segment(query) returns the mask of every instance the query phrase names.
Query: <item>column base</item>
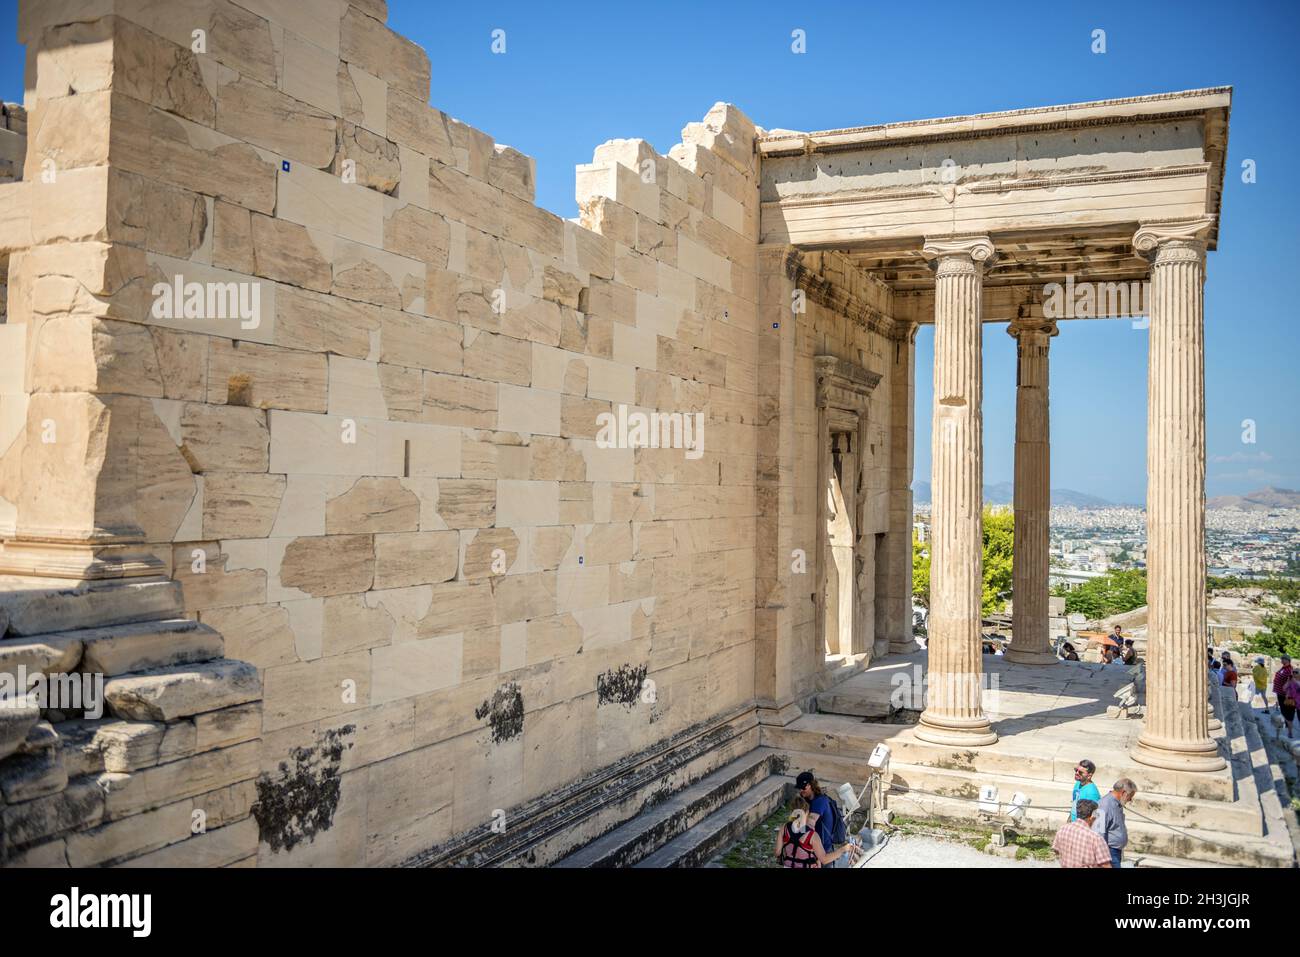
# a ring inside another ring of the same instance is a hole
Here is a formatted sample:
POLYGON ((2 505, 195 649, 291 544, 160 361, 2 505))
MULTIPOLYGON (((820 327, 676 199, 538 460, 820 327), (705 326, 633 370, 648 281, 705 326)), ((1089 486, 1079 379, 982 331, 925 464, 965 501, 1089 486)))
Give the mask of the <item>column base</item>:
POLYGON ((1061 661, 1053 651, 1040 651, 1020 650, 1013 647, 1006 650, 1003 657, 1007 661, 1018 664, 1031 665, 1051 665, 1061 661))
POLYGON ((1189 742, 1170 742, 1152 741, 1141 735, 1137 744, 1129 754, 1138 764, 1170 770, 1208 772, 1224 769, 1228 764, 1219 752, 1216 743, 1210 738, 1189 742))
POLYGON ((6 541, 0 548, 0 574, 82 580, 124 579, 168 575, 168 566, 143 544, 60 543, 18 540, 6 541))
POLYGON ((804 714, 797 704, 792 701, 782 705, 778 706, 771 703, 761 704, 756 708, 756 717, 759 725, 778 727, 784 727, 804 714))
POLYGON ((985 715, 970 719, 949 718, 932 714, 927 710, 921 716, 914 730, 915 736, 922 741, 934 744, 957 747, 978 747, 997 743, 998 737, 985 715))
POLYGON ((920 650, 920 646, 915 638, 913 637, 905 640, 891 639, 889 645, 888 654, 910 654, 920 650))

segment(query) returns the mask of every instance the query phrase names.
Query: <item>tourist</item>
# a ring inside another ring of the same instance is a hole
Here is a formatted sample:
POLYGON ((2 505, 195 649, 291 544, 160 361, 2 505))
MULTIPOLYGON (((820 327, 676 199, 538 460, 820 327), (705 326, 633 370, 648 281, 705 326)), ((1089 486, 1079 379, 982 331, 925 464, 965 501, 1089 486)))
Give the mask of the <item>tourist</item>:
POLYGON ((1292 679, 1294 674, 1291 664, 1291 657, 1285 654, 1280 657, 1281 666, 1274 676, 1272 685, 1272 689, 1285 722, 1288 736, 1292 734, 1292 724, 1296 709, 1296 703, 1294 699, 1289 701, 1284 699, 1283 689, 1292 679))
POLYGON ((1130 779, 1122 778, 1115 782, 1110 792, 1102 798, 1098 804, 1092 827, 1104 840, 1110 851, 1111 861, 1114 868, 1121 867, 1122 853, 1128 842, 1124 808, 1132 799, 1137 791, 1137 787, 1130 779))
POLYGON ((1110 868, 1115 866, 1113 854, 1103 838, 1092 828, 1098 805, 1094 800, 1079 800, 1076 808, 1078 816, 1061 827, 1053 840, 1052 847, 1062 868, 1110 868))
POLYGON ((1123 663, 1127 666, 1133 666, 1137 664, 1137 654, 1135 648, 1133 639, 1124 639, 1123 663))
POLYGON ((1281 694, 1279 696, 1279 706, 1285 722, 1288 737, 1293 736, 1293 723, 1298 705, 1300 705, 1300 672, 1293 670, 1288 679, 1282 686, 1281 694))
POLYGON ((1113 633, 1109 636, 1114 642, 1117 649, 1123 648, 1124 640, 1122 634, 1121 625, 1116 624, 1113 629, 1113 633))
POLYGON ((1220 673, 1220 682, 1221 686, 1233 689, 1234 695, 1238 684, 1238 675, 1234 662, 1226 651, 1223 656, 1222 667, 1220 673))
POLYGON ((829 858, 821 863, 827 867, 842 867, 851 865, 851 859, 845 860, 841 855, 848 849, 854 848, 851 843, 842 845, 837 848, 833 840, 835 812, 832 808, 832 799, 823 793, 817 780, 810 770, 799 773, 796 779, 796 793, 807 802, 809 807, 808 823, 816 830, 821 845, 826 851, 829 858))
POLYGON ((795 799, 792 812, 777 837, 776 854, 783 868, 809 868, 834 867, 836 862, 854 847, 849 843, 833 853, 827 853, 814 825, 809 821, 810 804, 804 797, 800 796, 795 799))
POLYGON ((1062 660, 1078 662, 1080 659, 1073 645, 1067 642, 1062 645, 1062 660))
POLYGON ((1095 765, 1092 761, 1085 759, 1078 762, 1074 769, 1074 779, 1069 820, 1074 821, 1078 816, 1078 805, 1081 800, 1088 800, 1096 804, 1100 799, 1099 791, 1092 779, 1095 773, 1095 765))
POLYGON ((1268 676, 1268 670, 1263 657, 1257 657, 1251 673, 1253 684, 1253 692, 1250 702, 1253 707, 1254 697, 1262 697, 1264 704, 1264 712, 1269 713, 1269 707, 1267 694, 1268 676))

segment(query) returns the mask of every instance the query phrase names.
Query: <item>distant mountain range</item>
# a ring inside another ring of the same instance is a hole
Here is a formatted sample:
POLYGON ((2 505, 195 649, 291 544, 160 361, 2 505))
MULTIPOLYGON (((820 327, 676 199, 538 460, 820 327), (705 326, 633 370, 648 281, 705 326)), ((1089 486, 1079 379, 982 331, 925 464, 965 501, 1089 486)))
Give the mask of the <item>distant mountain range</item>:
POLYGON ((1300 508, 1300 491, 1272 487, 1268 487, 1242 495, 1233 495, 1217 496, 1207 500, 1207 507, 1222 509, 1233 508, 1251 511, 1265 511, 1273 509, 1283 509, 1300 508))
MULTIPOLYGON (((1273 487, 1269 487, 1240 495, 1227 495, 1208 498, 1206 505, 1209 509, 1238 509, 1250 511, 1266 511, 1276 509, 1300 509, 1300 491, 1273 487)), ((1116 504, 1096 496, 1069 489, 1055 488, 1051 490, 1051 505, 1084 508, 1116 507, 1116 504)), ((993 484, 986 484, 984 488, 984 500, 987 505, 1008 505, 1013 503, 1014 485, 1011 481, 993 484)), ((914 504, 929 504, 931 500, 931 486, 929 482, 919 481, 913 484, 914 504)))
MULTIPOLYGON (((1096 496, 1070 489, 1054 488, 1051 492, 1051 503, 1055 506, 1072 506, 1080 508, 1096 508, 1113 506, 1113 503, 1096 496)), ((1014 485, 1011 481, 984 485, 984 500, 986 504, 1001 505, 1009 505, 1013 503, 1014 485)), ((927 505, 931 500, 931 486, 929 482, 920 481, 913 484, 914 503, 927 505)))

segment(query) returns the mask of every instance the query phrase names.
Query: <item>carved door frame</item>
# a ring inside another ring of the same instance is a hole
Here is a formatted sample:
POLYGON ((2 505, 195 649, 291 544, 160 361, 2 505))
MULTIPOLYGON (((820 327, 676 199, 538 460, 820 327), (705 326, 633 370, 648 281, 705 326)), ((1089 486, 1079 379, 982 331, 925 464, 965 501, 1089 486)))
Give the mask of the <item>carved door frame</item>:
POLYGON ((831 460, 831 437, 833 432, 843 432, 851 417, 857 419, 853 433, 855 473, 851 478, 853 493, 853 514, 851 518, 854 536, 853 598, 854 606, 850 615, 850 626, 854 631, 849 643, 851 653, 856 654, 871 650, 859 647, 863 637, 857 633, 858 610, 857 567, 859 550, 863 547, 863 532, 865 512, 864 476, 870 395, 882 377, 850 361, 829 355, 814 356, 815 405, 817 410, 817 472, 816 505, 817 539, 815 567, 815 646, 818 650, 818 669, 826 657, 827 553, 828 543, 826 501, 833 466, 831 460))

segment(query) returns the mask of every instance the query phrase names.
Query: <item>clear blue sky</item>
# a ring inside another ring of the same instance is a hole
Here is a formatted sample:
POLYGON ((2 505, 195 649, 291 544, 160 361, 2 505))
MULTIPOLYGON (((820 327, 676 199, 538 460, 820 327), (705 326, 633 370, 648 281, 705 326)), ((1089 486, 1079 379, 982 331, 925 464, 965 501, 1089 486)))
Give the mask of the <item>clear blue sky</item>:
MULTIPOLYGON (((1300 390, 1295 373, 1300 341, 1295 277, 1300 274, 1300 194, 1292 184, 1300 143, 1296 106, 1300 99, 1300 5, 1294 2, 1050 3, 1010 6, 950 2, 789 3, 436 3, 423 0, 389 0, 390 24, 431 54, 432 104, 537 158, 539 204, 567 217, 575 216, 573 166, 590 161, 593 147, 611 137, 643 137, 663 152, 718 99, 733 102, 764 128, 820 129, 1227 85, 1235 87, 1220 249, 1209 257, 1206 309, 1209 495, 1243 492, 1269 484, 1300 489, 1300 390), (1239 168, 1246 157, 1257 162, 1258 182, 1243 185, 1239 168), (491 31, 506 30, 507 54, 491 53, 491 31), (791 30, 806 30, 807 53, 791 53, 791 30), (1091 53, 1092 30, 1106 30, 1107 53, 1091 53), (1243 445, 1241 421, 1256 421, 1257 443, 1243 445)), ((1124 321, 1065 322, 1052 348, 1053 483, 1126 503, 1144 501, 1146 334, 1124 321)), ((1012 341, 999 326, 986 329, 985 465, 989 483, 1011 480, 1014 427, 1014 353, 1012 341)), ((916 477, 928 480, 932 336, 926 328, 918 342, 916 477)), ((0 0, 0 96, 21 99, 22 69, 14 0, 0 0)))

